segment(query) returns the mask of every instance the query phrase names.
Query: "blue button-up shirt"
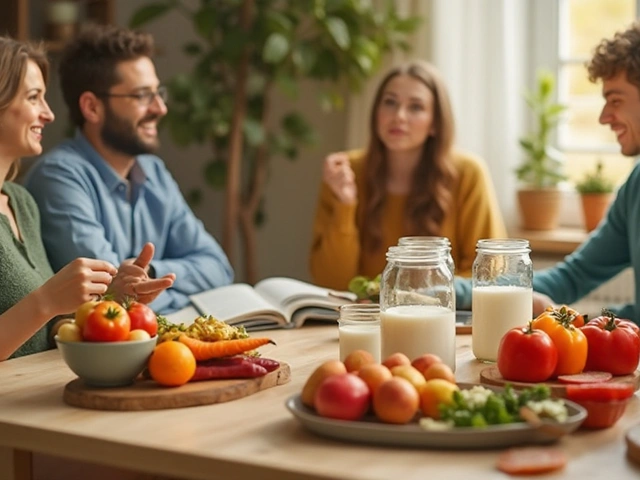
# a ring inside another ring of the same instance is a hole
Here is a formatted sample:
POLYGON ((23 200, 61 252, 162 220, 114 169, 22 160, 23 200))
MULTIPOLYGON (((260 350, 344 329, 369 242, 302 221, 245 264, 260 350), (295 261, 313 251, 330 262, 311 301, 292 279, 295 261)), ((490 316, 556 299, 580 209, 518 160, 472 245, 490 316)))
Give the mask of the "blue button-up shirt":
POLYGON ((152 265, 158 278, 173 271, 177 278, 172 288, 162 293, 150 306, 157 312, 166 314, 189 305, 189 295, 233 282, 233 272, 226 256, 214 238, 206 232, 201 222, 196 218, 184 199, 177 184, 159 157, 152 155, 138 155, 128 179, 122 179, 96 151, 81 132, 77 132, 75 138, 65 141, 37 161, 25 179, 25 185, 37 202, 41 213, 42 235, 52 267, 57 271, 76 257, 87 257, 107 260, 117 266, 126 259, 136 257, 146 242, 155 244, 155 254, 152 265))

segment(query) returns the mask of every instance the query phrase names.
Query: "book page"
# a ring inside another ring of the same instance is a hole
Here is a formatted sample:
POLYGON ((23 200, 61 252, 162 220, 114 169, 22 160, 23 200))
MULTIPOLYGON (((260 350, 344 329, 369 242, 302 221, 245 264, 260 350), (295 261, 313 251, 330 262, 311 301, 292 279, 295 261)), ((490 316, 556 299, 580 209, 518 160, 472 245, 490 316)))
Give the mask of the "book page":
POLYGON ((307 307, 325 308, 336 313, 330 316, 337 319, 339 306, 354 301, 355 297, 351 301, 349 292, 337 292, 294 279, 282 277, 273 277, 258 282, 255 286, 255 290, 261 295, 275 305, 279 306, 281 310, 285 313, 286 317, 290 319, 294 312, 300 308, 307 307))
POLYGON ((273 324, 285 324, 285 316, 279 309, 256 292, 250 285, 240 283, 215 288, 201 293, 190 296, 192 302, 202 315, 211 315, 217 319, 224 321, 230 324, 247 323, 259 323, 263 325, 267 322, 273 324))

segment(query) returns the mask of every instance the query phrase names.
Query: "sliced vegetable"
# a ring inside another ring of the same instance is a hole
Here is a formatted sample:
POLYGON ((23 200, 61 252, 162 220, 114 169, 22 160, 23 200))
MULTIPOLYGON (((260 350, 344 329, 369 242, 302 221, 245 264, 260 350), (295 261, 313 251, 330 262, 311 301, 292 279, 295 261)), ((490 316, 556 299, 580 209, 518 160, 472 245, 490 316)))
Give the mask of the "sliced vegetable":
POLYGON ((250 351, 262 346, 270 343, 275 344, 271 339, 265 337, 261 337, 231 340, 222 340, 210 342, 196 339, 185 335, 181 335, 178 340, 187 346, 192 352, 197 361, 236 355, 250 351))
POLYGON ((575 401, 583 400, 602 401, 622 400, 631 397, 635 391, 635 385, 625 382, 619 382, 617 383, 596 384, 568 385, 566 388, 566 395, 567 399, 575 401))
POLYGON ((598 383, 606 382, 612 379, 612 374, 608 372, 596 371, 588 371, 577 374, 569 375, 561 375, 557 377, 558 381, 565 383, 577 384, 581 384, 598 383))
POLYGON ((520 448, 513 448, 504 452, 498 457, 497 468, 501 471, 511 475, 520 475, 537 474, 554 471, 562 468, 566 465, 568 460, 566 454, 562 451, 556 448, 550 447, 522 447, 520 448))

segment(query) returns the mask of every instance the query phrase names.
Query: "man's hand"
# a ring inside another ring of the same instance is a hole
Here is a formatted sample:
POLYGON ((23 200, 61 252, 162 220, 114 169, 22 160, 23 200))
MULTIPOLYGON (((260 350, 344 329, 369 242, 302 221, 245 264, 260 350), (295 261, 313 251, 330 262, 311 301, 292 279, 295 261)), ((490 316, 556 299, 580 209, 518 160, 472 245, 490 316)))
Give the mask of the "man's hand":
POLYGON ((172 286, 175 279, 175 274, 171 273, 156 279, 151 279, 148 274, 148 269, 154 254, 154 245, 151 243, 146 243, 137 258, 133 259, 127 259, 122 262, 115 277, 114 277, 109 290, 115 297, 117 301, 122 301, 127 297, 133 298, 142 303, 147 304, 151 302, 161 293, 172 286))
POLYGON ((537 292, 533 292, 533 314, 534 318, 543 313, 545 309, 549 306, 556 306, 554 301, 548 296, 537 292))

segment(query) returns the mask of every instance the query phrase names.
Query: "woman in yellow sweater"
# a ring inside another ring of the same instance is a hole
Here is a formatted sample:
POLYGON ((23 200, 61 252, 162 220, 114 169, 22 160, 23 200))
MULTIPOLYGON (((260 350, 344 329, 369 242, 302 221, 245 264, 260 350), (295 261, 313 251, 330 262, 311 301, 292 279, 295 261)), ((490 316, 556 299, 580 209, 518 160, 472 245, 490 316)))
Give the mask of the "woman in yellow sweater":
POLYGON ((350 280, 357 275, 373 277, 381 273, 386 263, 385 253, 388 247, 396 244, 400 237, 410 235, 444 236, 450 238, 457 275, 470 276, 477 240, 482 238, 505 237, 506 232, 490 178, 483 161, 479 157, 454 149, 454 120, 447 91, 437 70, 427 62, 415 61, 391 70, 382 81, 376 93, 370 121, 370 139, 367 151, 334 152, 325 159, 322 184, 315 218, 310 261, 311 273, 315 283, 334 289, 346 289, 350 280))

